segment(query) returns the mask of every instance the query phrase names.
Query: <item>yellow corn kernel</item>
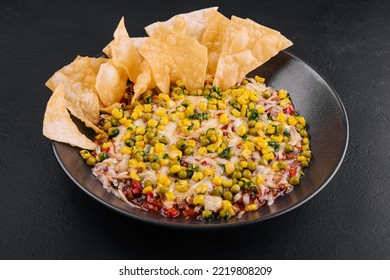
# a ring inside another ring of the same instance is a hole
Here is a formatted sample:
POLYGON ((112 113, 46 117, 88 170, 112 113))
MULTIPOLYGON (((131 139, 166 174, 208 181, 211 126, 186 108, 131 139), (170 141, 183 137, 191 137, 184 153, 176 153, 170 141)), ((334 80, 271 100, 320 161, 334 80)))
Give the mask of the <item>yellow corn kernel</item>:
POLYGON ((186 116, 184 112, 176 112, 177 117, 181 120, 185 119, 186 116))
POLYGON ((227 175, 229 175, 233 174, 234 170, 235 172, 235 167, 233 163, 229 162, 228 161, 225 165, 225 171, 227 175))
POLYGON ((233 89, 232 91, 232 95, 235 97, 240 96, 244 91, 244 89, 233 89))
POLYGON ((161 131, 165 130, 165 126, 163 125, 158 125, 157 128, 157 130, 161 131))
POLYGON ((258 114, 263 114, 265 111, 265 109, 261 104, 257 109, 258 114))
POLYGON ((274 158, 274 154, 272 151, 271 153, 267 153, 263 155, 263 158, 268 161, 275 159, 274 158))
POLYGON ((218 109, 220 110, 224 110, 228 107, 227 106, 226 102, 222 100, 218 100, 217 105, 218 105, 218 109))
POLYGON ((131 119, 127 119, 124 124, 126 128, 130 127, 132 124, 133 123, 131 119))
POLYGON ((150 113, 152 110, 152 105, 150 104, 144 104, 144 112, 146 113, 150 113))
POLYGON ((275 126, 269 125, 268 125, 266 129, 266 133, 269 134, 274 134, 275 132, 275 126))
POLYGON ((217 105, 213 104, 209 104, 208 107, 210 110, 217 110, 217 105))
POLYGON ((195 190, 196 194, 204 194, 208 191, 208 187, 204 184, 197 186, 195 190))
POLYGON ((200 128, 200 121, 198 120, 193 120, 192 124, 193 122, 193 129, 196 130, 200 128))
POLYGON ((111 114, 114 118, 118 120, 122 118, 123 118, 124 113, 123 110, 124 109, 118 108, 114 108, 111 113, 111 114))
POLYGON ((203 101, 199 103, 198 108, 199 110, 203 111, 207 111, 207 102, 203 101))
POLYGON ((161 117, 165 116, 166 112, 166 109, 164 107, 160 107, 156 109, 154 114, 159 117, 161 117))
POLYGON ((160 100, 163 100, 167 102, 170 100, 169 95, 164 93, 160 93, 158 96, 159 101, 160 100))
POLYGON ((218 146, 214 144, 211 144, 207 146, 207 151, 211 153, 213 153, 217 151, 218 147, 218 146))
POLYGON ((285 99, 287 98, 287 94, 288 94, 287 90, 281 89, 279 90, 278 91, 278 95, 279 99, 285 99))
POLYGON ((214 99, 211 99, 209 100, 209 104, 217 105, 218 101, 219 100, 212 98, 214 99))
POLYGON ((137 169, 138 167, 138 161, 135 159, 130 159, 128 162, 128 164, 130 168, 137 169))
POLYGON ((255 77, 255 80, 260 83, 264 83, 265 82, 265 78, 261 77, 260 78, 257 74, 255 77))
POLYGON ((176 83, 177 86, 180 87, 184 87, 185 85, 185 84, 183 80, 177 80, 176 83))
POLYGON ((169 201, 173 201, 175 197, 173 193, 171 192, 166 192, 165 195, 166 200, 169 201))
POLYGON ((163 166, 168 166, 170 162, 171 161, 167 158, 163 159, 164 158, 160 158, 159 161, 160 165, 163 166))
POLYGON ((259 173, 255 178, 254 180, 255 184, 260 185, 263 181, 263 179, 261 175, 259 173))
POLYGON ((134 120, 137 120, 140 116, 138 113, 134 112, 131 114, 131 118, 134 120))
POLYGON ((241 153, 241 157, 242 156, 246 159, 247 159, 251 156, 252 152, 248 149, 245 148, 241 153))
POLYGON ((269 146, 265 146, 267 147, 262 148, 262 154, 264 155, 270 153, 271 153, 275 150, 271 147, 269 146))
POLYGON ((157 153, 161 153, 164 152, 165 145, 162 143, 156 143, 154 147, 154 151, 157 153))
POLYGON ((195 172, 192 177, 192 180, 196 181, 197 182, 198 182, 203 179, 203 173, 201 172, 195 172))
POLYGON ((278 166, 278 162, 273 162, 271 166, 274 171, 276 172, 280 171, 280 167, 278 166))
POLYGON ((241 109, 241 115, 242 117, 246 117, 247 111, 248 106, 247 105, 243 105, 241 109))
POLYGON ((283 108, 287 107, 288 103, 289 105, 289 100, 288 99, 284 99, 280 101, 280 106, 283 108))
MULTIPOLYGON (((173 150, 168 154, 170 155, 168 155, 171 160, 179 160, 177 159, 182 157, 182 151, 181 151, 177 149, 173 150)), ((173 145, 172 144, 171 149, 174 147, 175 147, 177 146, 173 145)))
POLYGON ((181 171, 182 167, 180 165, 176 164, 176 165, 171 166, 170 171, 173 173, 179 173, 177 172, 181 171))
POLYGON ((309 150, 310 149, 308 144, 304 145, 302 145, 302 150, 309 150))
POLYGON ((251 204, 247 206, 247 210, 250 211, 254 211, 258 209, 258 205, 256 204, 251 204))
POLYGON ((135 144, 136 147, 140 148, 144 148, 145 146, 145 142, 143 141, 137 141, 135 144))
POLYGON ((213 170, 209 168, 204 168, 203 170, 203 174, 206 176, 210 176, 214 174, 213 170))
POLYGON ((196 146, 196 141, 191 139, 192 140, 188 140, 187 143, 186 147, 187 146, 194 147, 196 146))
POLYGON ((136 142, 141 141, 143 141, 144 137, 141 135, 137 135, 136 137, 135 135, 135 140, 136 142))
POLYGON ((294 116, 290 116, 288 119, 288 124, 295 126, 298 122, 298 121, 294 116))
POLYGON ((241 167, 246 168, 248 166, 248 162, 246 161, 240 161, 240 163, 241 167))
POLYGON ((219 154, 221 154, 223 152, 224 148, 220 147, 219 147, 216 152, 219 154))
POLYGON ((206 147, 202 147, 198 150, 197 154, 201 156, 204 156, 207 152, 207 148, 206 147))
POLYGON ((186 97, 182 94, 179 95, 175 93, 171 95, 173 96, 175 100, 181 100, 185 98, 186 97))
POLYGON ((112 146, 114 144, 111 142, 106 142, 102 144, 102 148, 105 149, 106 149, 112 146))
POLYGON ((279 112, 276 119, 278 121, 281 123, 285 123, 287 119, 287 118, 283 112, 279 112))
POLYGON ((200 194, 196 196, 195 196, 193 200, 193 204, 196 205, 203 205, 204 203, 204 195, 200 194))
POLYGON ((146 195, 148 192, 152 192, 153 190, 154 189, 150 186, 146 187, 142 190, 142 193, 146 195))
POLYGON ((127 119, 128 118, 122 117, 124 118, 119 119, 119 123, 122 125, 124 125, 126 123, 127 119))
POLYGON ((271 135, 270 139, 273 141, 280 143, 283 141, 283 135, 271 135))
POLYGON ((219 118, 219 122, 222 124, 227 124, 229 123, 229 119, 228 114, 224 113, 222 113, 219 118))
POLYGON ((144 162, 138 162, 138 168, 140 168, 144 170, 146 169, 146 163, 144 162))
POLYGON ((242 105, 246 105, 248 102, 247 98, 246 100, 242 95, 237 98, 237 102, 242 105))
POLYGON ((132 152, 131 148, 127 146, 124 146, 120 148, 120 153, 125 154, 131 154, 132 152))
POLYGON ((233 183, 233 180, 231 179, 226 179, 224 180, 223 181, 223 186, 227 188, 228 188, 232 187, 233 183))
POLYGON ((176 117, 176 113, 172 113, 168 115, 169 120, 171 121, 175 121, 176 117))
POLYGON ((258 102, 260 100, 257 96, 256 92, 251 92, 250 96, 249 94, 249 99, 254 102, 258 102))
POLYGON ((180 180, 178 181, 180 182, 176 183, 175 190, 179 192, 186 192, 188 189, 188 181, 184 180, 180 180))
POLYGON ((219 176, 214 176, 212 180, 212 183, 219 186, 220 185, 222 185, 222 178, 219 176))
POLYGON ((307 158, 303 156, 298 156, 297 159, 299 162, 307 160, 307 158))
POLYGON ((171 109, 175 107, 176 107, 176 102, 172 100, 168 100, 170 101, 166 102, 166 108, 171 109))
POLYGON ((232 207, 232 205, 230 201, 228 200, 223 200, 222 203, 222 209, 228 209, 232 207))
POLYGON ((172 183, 170 179, 165 175, 163 175, 158 178, 158 183, 162 184, 163 185, 168 187, 172 183))
POLYGON ((130 177, 132 179, 134 179, 138 181, 142 180, 141 179, 138 174, 134 172, 130 172, 129 178, 130 177))
POLYGON ((246 126, 242 125, 241 125, 237 128, 236 133, 238 136, 243 136, 247 133, 247 129, 246 126))
POLYGON ((145 133, 145 127, 144 126, 140 126, 136 128, 136 134, 140 135, 144 135, 145 133))
POLYGON ((255 151, 255 146, 253 142, 246 141, 244 144, 244 147, 248 149, 252 152, 255 151))
POLYGON ((150 119, 147 124, 149 128, 150 127, 153 128, 157 126, 158 122, 156 120, 152 119, 150 119))
POLYGON ((232 109, 230 112, 233 116, 238 117, 242 116, 241 115, 241 112, 236 109, 232 109))
POLYGON ((304 125, 302 126, 305 127, 306 125, 306 121, 304 117, 300 116, 296 117, 296 118, 300 124, 304 125))
POLYGON ((142 113, 143 111, 144 113, 144 107, 141 105, 137 105, 136 107, 135 105, 134 111, 137 111, 142 113))

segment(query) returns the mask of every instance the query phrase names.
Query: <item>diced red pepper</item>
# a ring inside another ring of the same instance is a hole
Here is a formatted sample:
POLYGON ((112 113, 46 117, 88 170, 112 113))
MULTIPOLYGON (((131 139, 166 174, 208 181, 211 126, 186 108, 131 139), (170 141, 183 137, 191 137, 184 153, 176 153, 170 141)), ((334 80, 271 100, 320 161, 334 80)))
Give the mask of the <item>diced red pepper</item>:
POLYGON ((141 187, 140 182, 134 179, 131 179, 130 184, 131 189, 133 194, 136 195, 140 195, 141 193, 141 187))
POLYGON ((177 209, 172 207, 173 208, 163 208, 163 214, 168 217, 173 218, 177 217, 180 213, 181 212, 177 209))
POLYGON ((283 109, 283 110, 285 114, 288 114, 293 116, 295 113, 295 112, 292 106, 289 106, 283 109))
POLYGON ((294 167, 290 167, 289 172, 290 177, 294 177, 296 173, 296 168, 294 167))

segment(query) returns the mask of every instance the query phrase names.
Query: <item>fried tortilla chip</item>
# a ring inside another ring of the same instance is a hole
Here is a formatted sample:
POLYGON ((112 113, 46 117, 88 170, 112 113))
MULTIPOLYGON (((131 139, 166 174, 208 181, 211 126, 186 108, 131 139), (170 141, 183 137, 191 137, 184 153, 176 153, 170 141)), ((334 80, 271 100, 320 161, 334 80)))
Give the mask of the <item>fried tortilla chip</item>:
POLYGON ((141 55, 149 62, 152 72, 154 80, 158 88, 164 93, 169 93, 170 87, 170 82, 182 79, 186 86, 187 90, 203 88, 207 67, 207 48, 199 43, 195 38, 185 35, 185 31, 187 26, 184 18, 179 16, 174 19, 173 25, 168 27, 160 23, 154 30, 154 35, 147 40, 143 45, 140 50, 141 55))
POLYGON ((123 68, 127 72, 128 77, 131 81, 135 81, 140 72, 140 68, 141 60, 140 56, 137 50, 129 36, 125 27, 123 16, 119 23, 117 28, 114 33, 114 39, 110 45, 110 49, 112 56, 112 61, 115 66, 123 68))
POLYGON ((108 107, 115 103, 120 101, 125 91, 127 82, 127 75, 125 71, 121 68, 115 66, 111 60, 108 60, 106 63, 102 64, 96 78, 96 84, 95 86, 98 93, 99 97, 102 102, 104 106, 108 107))
POLYGON ((114 109, 117 108, 122 108, 122 103, 116 102, 118 103, 115 103, 110 106, 104 108, 100 108, 100 111, 103 112, 110 114, 111 114, 114 109))
POLYGON ((50 88, 53 92, 61 82, 63 84, 65 92, 65 98, 67 107, 73 115, 85 123, 89 127, 93 128, 98 133, 102 132, 96 125, 98 124, 100 116, 99 115, 99 99, 95 88, 96 76, 102 63, 106 62, 106 59, 102 58, 94 58, 77 56, 73 62, 59 70, 46 82, 46 86, 50 88))
POLYGON ((240 81, 250 72, 266 62, 280 51, 292 45, 291 41, 287 39, 277 31, 261 25, 249 19, 244 19, 233 16, 231 20, 231 24, 226 32, 226 38, 219 60, 217 67, 214 81, 214 85, 223 89, 229 88, 240 81))
POLYGON ((230 25, 230 20, 217 11, 215 10, 210 10, 210 15, 208 19, 207 26, 204 32, 201 40, 201 44, 207 47, 208 51, 208 70, 211 75, 215 74, 218 62, 225 40, 225 33, 230 25))
POLYGON ((141 64, 141 72, 139 76, 137 78, 136 82, 134 86, 134 94, 132 98, 131 103, 138 99, 140 95, 148 89, 153 89, 156 85, 153 79, 152 71, 149 62, 145 59, 141 64))
POLYGON ((59 85, 54 91, 52 95, 47 104, 46 110, 44 115, 43 128, 43 134, 49 139, 79 147, 83 149, 93 150, 96 148, 96 144, 89 139, 80 132, 77 127, 72 121, 69 113, 67 110, 65 96, 65 89, 63 84, 59 84, 59 85))
POLYGON ((171 29, 175 25, 175 21, 177 17, 183 17, 185 20, 187 25, 185 31, 185 35, 189 36, 194 38, 200 42, 204 31, 205 31, 210 13, 210 11, 219 9, 217 7, 211 7, 213 8, 208 8, 194 11, 189 13, 180 14, 175 16, 164 22, 156 22, 146 27, 145 28, 147 34, 151 37, 155 36, 158 31, 159 33, 160 25, 167 27, 165 28, 171 29))
MULTIPOLYGON (((130 38, 133 44, 138 51, 146 40, 147 38, 147 37, 134 37, 130 38)), ((112 44, 114 40, 112 40, 109 44, 104 47, 102 51, 108 58, 112 58, 111 45, 112 44)))

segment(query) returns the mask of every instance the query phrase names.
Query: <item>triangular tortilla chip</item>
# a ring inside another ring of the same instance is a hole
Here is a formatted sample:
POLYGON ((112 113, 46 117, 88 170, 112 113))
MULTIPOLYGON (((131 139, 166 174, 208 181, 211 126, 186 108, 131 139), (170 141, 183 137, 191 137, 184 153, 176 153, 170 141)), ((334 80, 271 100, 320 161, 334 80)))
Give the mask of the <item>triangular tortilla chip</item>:
POLYGON ((92 150, 96 148, 96 144, 94 143, 80 132, 77 127, 72 121, 69 113, 66 108, 65 93, 63 84, 60 84, 54 91, 51 97, 48 101, 44 117, 43 126, 43 135, 52 140, 65 143, 85 149, 92 150))
MULTIPOLYGON (((147 38, 147 37, 134 37, 130 38, 133 44, 138 51, 146 40, 147 38)), ((114 41, 113 39, 109 44, 104 47, 102 51, 108 58, 112 58, 111 44, 112 45, 114 41)))
POLYGON ((193 89, 198 89, 203 87, 207 68, 207 48, 203 46, 194 38, 185 35, 186 23, 183 17, 176 17, 172 26, 167 27, 161 24, 154 30, 154 35, 147 40, 143 45, 140 50, 141 55, 148 61, 152 70, 154 80, 157 86, 164 93, 169 93, 170 85, 170 81, 175 81, 179 79, 183 80, 188 90, 193 89))
POLYGON ((99 99, 95 88, 96 76, 102 63, 106 62, 106 58, 94 58, 77 56, 73 62, 59 70, 46 82, 46 86, 50 88, 53 91, 60 83, 64 84, 66 105, 73 115, 78 118, 86 124, 86 126, 93 128, 96 132, 101 133, 102 131, 96 126, 98 123, 100 118, 99 113, 99 99))
POLYGON ((156 85, 153 79, 152 71, 149 62, 145 59, 141 64, 141 72, 139 76, 137 78, 136 82, 134 86, 134 94, 132 98, 131 103, 138 99, 140 95, 146 91, 147 89, 151 89, 155 87, 156 85))
POLYGON ((126 30, 124 22, 124 18, 122 17, 119 23, 117 28, 114 33, 114 39, 110 45, 110 49, 112 56, 112 61, 115 66, 123 68, 126 72, 130 80, 134 82, 139 74, 140 70, 141 59, 139 54, 136 48, 133 44, 126 30))
POLYGON ((180 14, 175 16, 164 22, 156 22, 144 28, 150 37, 154 37, 160 28, 159 26, 162 25, 169 29, 172 28, 177 17, 182 17, 185 19, 187 26, 185 30, 185 35, 189 36, 194 38, 200 42, 204 31, 206 27, 209 16, 210 11, 219 9, 216 7, 209 8, 198 10, 188 13, 180 14))
POLYGON ((102 64, 97 75, 96 80, 96 84, 95 86, 98 93, 100 99, 105 107, 111 106, 113 104, 120 101, 124 94, 126 88, 127 80, 127 75, 125 70, 114 65, 112 61, 108 60, 106 63, 102 64))
POLYGON ((217 67, 214 81, 214 85, 222 89, 226 89, 234 85, 240 81, 250 72, 266 62, 280 51, 292 45, 292 42, 284 37, 277 31, 261 25, 249 19, 243 19, 233 16, 231 20, 231 24, 226 32, 226 38, 217 67))
POLYGON ((225 35, 226 31, 230 25, 230 20, 217 11, 215 10, 211 10, 207 25, 202 37, 201 44, 207 47, 208 51, 208 70, 211 75, 215 74, 219 58, 222 51, 226 36, 225 35))

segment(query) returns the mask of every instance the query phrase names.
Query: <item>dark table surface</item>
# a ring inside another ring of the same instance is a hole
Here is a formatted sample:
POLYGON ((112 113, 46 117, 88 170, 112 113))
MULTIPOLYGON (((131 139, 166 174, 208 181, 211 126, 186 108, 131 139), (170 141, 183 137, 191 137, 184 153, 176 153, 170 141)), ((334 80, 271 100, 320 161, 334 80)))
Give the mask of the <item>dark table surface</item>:
POLYGON ((0 258, 5 259, 199 259, 350 259, 390 259, 390 151, 389 146, 390 109, 390 1, 343 1, 337 0, 315 1, 302 0, 288 1, 275 0, 263 1, 98 1, 0 1, 0 258), (44 110, 51 93, 43 84, 56 70, 69 63, 77 55, 95 55, 111 40, 113 32, 121 16, 125 16, 129 34, 134 37, 145 35, 143 27, 155 21, 168 19, 172 15, 218 4, 223 14, 250 18, 265 25, 279 30, 296 44, 288 50, 306 61, 322 74, 334 86, 346 108, 350 124, 350 143, 344 162, 333 180, 315 197, 295 210, 265 222, 224 231, 192 232, 153 226, 127 218, 101 205, 89 197, 70 180, 56 161, 49 140, 41 135, 44 110))

